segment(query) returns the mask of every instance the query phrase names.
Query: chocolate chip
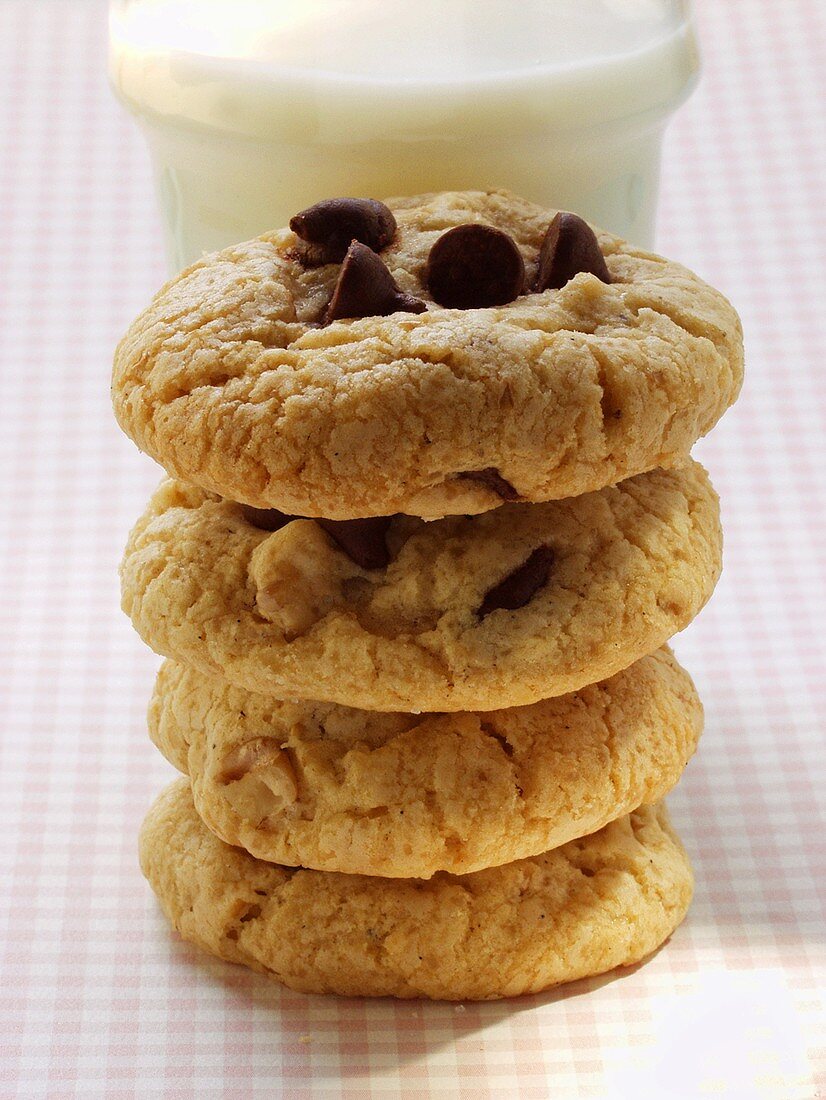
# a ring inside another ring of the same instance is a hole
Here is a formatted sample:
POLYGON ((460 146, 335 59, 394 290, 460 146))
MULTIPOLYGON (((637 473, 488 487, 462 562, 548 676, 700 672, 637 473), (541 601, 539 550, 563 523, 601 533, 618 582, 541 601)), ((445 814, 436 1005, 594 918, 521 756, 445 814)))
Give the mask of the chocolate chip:
POLYGON ((506 304, 516 298, 523 291, 525 274, 523 259, 513 239, 505 233, 491 226, 480 224, 465 224, 454 227, 440 236, 431 248, 427 263, 426 280, 429 290, 436 301, 447 308, 471 309, 506 304))
POLYGON ((260 529, 272 532, 279 530, 296 517, 284 513, 275 509, 261 509, 242 504, 241 508, 245 518, 250 524, 260 529))
POLYGON ((290 221, 290 227, 301 239, 314 246, 312 256, 316 263, 340 262, 354 239, 376 251, 380 251, 391 242, 396 232, 396 221, 389 208, 377 200, 357 198, 334 198, 319 202, 295 215, 290 221))
POLYGON ((356 564, 365 569, 377 569, 384 568, 389 564, 390 556, 386 541, 386 536, 393 517, 375 517, 363 519, 336 521, 321 519, 315 520, 318 524, 348 556, 356 564))
POLYGON ((422 313, 426 308, 426 303, 401 291, 383 261, 366 245, 353 240, 347 251, 324 320, 325 325, 339 319, 384 316, 396 312, 422 313))
POLYGON ((611 277, 598 241, 590 226, 576 214, 561 211, 555 216, 546 233, 540 250, 538 270, 533 289, 536 293, 549 289, 560 289, 578 273, 584 272, 593 274, 606 283, 611 283, 611 277))
POLYGON ((526 561, 485 594, 478 615, 482 618, 498 609, 515 610, 526 605, 540 588, 545 585, 554 557, 553 550, 547 546, 542 546, 533 551, 526 561))
POLYGON ((479 482, 494 491, 505 501, 519 500, 519 493, 508 481, 503 478, 495 467, 489 467, 478 471, 466 471, 458 474, 458 478, 479 482))
MULTIPOLYGON (((337 521, 320 518, 314 520, 356 564, 365 569, 385 568, 392 558, 385 539, 393 517, 376 517, 363 519, 337 521)), ((298 517, 286 514, 276 509, 261 509, 241 504, 243 513, 248 522, 264 531, 276 532, 298 517)))

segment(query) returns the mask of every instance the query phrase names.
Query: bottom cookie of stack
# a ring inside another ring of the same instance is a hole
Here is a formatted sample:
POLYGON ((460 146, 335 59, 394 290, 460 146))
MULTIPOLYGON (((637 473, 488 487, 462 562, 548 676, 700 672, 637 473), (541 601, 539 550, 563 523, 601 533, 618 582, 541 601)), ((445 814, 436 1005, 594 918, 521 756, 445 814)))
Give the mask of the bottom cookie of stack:
POLYGON ((142 868, 169 919, 184 938, 220 958, 249 966, 298 991, 370 996, 423 997, 446 1000, 480 1000, 521 995, 638 962, 663 943, 683 919, 691 900, 693 879, 687 856, 671 827, 663 804, 641 808, 596 832, 538 856, 465 875, 439 873, 429 880, 380 878, 282 867, 256 858, 221 841, 205 827, 195 810, 188 781, 182 778, 161 794, 143 825, 140 846, 142 868))

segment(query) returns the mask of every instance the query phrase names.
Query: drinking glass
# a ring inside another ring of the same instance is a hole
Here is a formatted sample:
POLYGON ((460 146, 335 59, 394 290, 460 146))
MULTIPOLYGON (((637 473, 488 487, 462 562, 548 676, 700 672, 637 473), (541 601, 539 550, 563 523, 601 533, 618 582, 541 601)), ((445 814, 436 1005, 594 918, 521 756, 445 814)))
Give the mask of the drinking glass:
POLYGON ((568 209, 645 247, 652 244, 663 131, 669 118, 694 85, 699 57, 690 7, 682 0, 397 0, 112 0, 110 7, 110 77, 118 96, 139 121, 148 141, 163 218, 170 269, 176 271, 203 253, 286 223, 292 214, 320 199, 337 195, 384 197, 430 190, 508 188, 549 207, 568 209))

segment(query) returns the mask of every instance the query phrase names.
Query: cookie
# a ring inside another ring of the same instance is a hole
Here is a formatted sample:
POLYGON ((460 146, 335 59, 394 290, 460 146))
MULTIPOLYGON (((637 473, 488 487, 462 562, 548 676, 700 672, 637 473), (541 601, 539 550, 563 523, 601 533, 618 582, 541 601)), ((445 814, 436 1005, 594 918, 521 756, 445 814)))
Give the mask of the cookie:
POLYGON ((398 516, 371 533, 367 546, 311 519, 292 520, 271 533, 251 523, 241 506, 177 481, 163 482, 130 536, 122 566, 123 606, 143 639, 155 650, 208 674, 218 674, 246 689, 281 698, 304 698, 372 710, 431 711, 488 710, 533 703, 607 678, 657 648, 690 622, 711 594, 722 564, 717 498, 702 467, 691 461, 680 469, 654 471, 575 499, 530 505, 513 503, 474 517, 449 517, 432 522, 398 516), (383 545, 387 561, 383 567, 364 568, 371 545, 374 562, 383 545))
POLYGON ((709 431, 738 394, 743 372, 742 333, 737 315, 724 297, 682 266, 590 229, 574 215, 559 216, 503 191, 428 194, 390 201, 386 214, 341 201, 305 212, 287 228, 205 257, 168 283, 134 322, 116 350, 113 378, 113 406, 122 429, 172 475, 227 498, 292 514, 343 519, 402 512, 427 518, 485 512, 507 499, 536 502, 588 493, 649 469, 679 464, 697 438, 709 431))
POLYGON ((259 860, 215 837, 198 818, 186 780, 179 780, 161 794, 143 825, 140 841, 141 865, 168 918, 184 938, 217 957, 251 967, 298 991, 359 996, 425 997, 446 1000, 480 1000, 516 996, 636 963, 656 949, 682 921, 692 897, 692 871, 686 855, 669 824, 664 805, 640 809, 589 836, 535 857, 461 877, 442 873, 429 880, 389 879, 286 868, 259 860))
POLYGON ((488 712, 416 716, 354 710, 330 704, 279 702, 168 662, 161 669, 149 711, 150 735, 168 761, 190 776, 198 814, 221 839, 267 861, 320 870, 379 876, 429 878, 438 871, 463 874, 535 855, 592 832, 642 805, 659 801, 677 782, 696 746, 702 727, 702 708, 690 679, 666 648, 597 685, 525 707, 488 712))

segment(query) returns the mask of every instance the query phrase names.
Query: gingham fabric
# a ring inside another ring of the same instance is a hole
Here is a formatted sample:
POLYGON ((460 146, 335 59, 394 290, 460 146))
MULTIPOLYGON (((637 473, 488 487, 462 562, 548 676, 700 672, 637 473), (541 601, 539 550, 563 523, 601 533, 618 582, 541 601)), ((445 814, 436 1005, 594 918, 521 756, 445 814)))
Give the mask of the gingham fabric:
POLYGON ((513 1002, 468 1006, 337 1000, 291 994, 248 972, 206 959, 169 932, 136 865, 136 832, 151 798, 172 775, 144 733, 144 710, 156 664, 119 611, 115 568, 127 532, 159 474, 115 429, 107 399, 113 343, 164 276, 159 229, 143 142, 110 93, 104 76, 105 10, 96 0, 0 0, 0 479, 1 763, 0 772, 0 1097, 375 1097, 379 1096, 765 1098, 792 1100, 826 1095, 824 1043, 824 710, 826 706, 826 371, 820 351, 824 321, 824 5, 818 0, 700 0, 699 14, 705 60, 704 81, 669 132, 664 170, 659 246, 726 291, 742 312, 747 336, 748 381, 739 405, 698 449, 723 497, 727 550, 725 575, 709 608, 677 641, 677 651, 695 676, 708 710, 706 738, 669 805, 697 869, 696 899, 687 921, 658 955, 636 971, 513 1002))

